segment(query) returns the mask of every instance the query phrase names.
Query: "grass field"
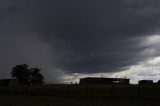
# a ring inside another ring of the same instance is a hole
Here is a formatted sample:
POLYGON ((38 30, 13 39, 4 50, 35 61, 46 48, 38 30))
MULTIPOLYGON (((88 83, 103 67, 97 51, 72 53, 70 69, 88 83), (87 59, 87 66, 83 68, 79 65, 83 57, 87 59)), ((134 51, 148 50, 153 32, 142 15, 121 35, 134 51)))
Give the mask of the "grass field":
POLYGON ((26 87, 28 86, 10 87, 0 87, 0 106, 119 106, 160 106, 160 86, 151 85, 149 86, 128 85, 84 85, 86 86, 78 85, 50 85, 46 86, 34 86, 26 87))
POLYGON ((142 100, 140 101, 128 99, 96 99, 76 98, 59 97, 43 96, 39 96, 15 95, 0 95, 0 106, 158 106, 160 105, 160 101, 152 100, 142 100))

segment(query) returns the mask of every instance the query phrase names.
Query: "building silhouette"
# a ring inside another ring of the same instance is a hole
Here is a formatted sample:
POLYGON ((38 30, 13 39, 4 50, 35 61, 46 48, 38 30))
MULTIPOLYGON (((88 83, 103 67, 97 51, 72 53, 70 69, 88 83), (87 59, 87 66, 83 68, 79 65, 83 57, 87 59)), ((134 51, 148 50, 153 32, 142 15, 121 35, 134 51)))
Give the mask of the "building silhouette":
POLYGON ((18 84, 16 80, 14 79, 0 79, 0 86, 10 86, 17 85, 18 84))
POLYGON ((139 83, 137 84, 142 85, 152 85, 153 84, 153 80, 141 80, 137 82, 139 83))
POLYGON ((125 78, 106 78, 92 77, 87 77, 85 78, 81 78, 80 80, 80 84, 130 84, 130 80, 125 78))

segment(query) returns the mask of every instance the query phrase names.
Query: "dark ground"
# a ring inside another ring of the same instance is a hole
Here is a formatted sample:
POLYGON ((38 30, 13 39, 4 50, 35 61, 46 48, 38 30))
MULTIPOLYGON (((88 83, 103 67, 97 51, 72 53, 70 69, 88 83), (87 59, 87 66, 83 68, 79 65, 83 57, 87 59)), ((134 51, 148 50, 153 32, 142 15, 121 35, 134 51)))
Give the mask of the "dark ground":
POLYGON ((4 87, 0 87, 0 106, 160 106, 160 86, 158 85, 149 85, 145 86, 131 85, 47 85, 45 86, 24 86, 4 87))

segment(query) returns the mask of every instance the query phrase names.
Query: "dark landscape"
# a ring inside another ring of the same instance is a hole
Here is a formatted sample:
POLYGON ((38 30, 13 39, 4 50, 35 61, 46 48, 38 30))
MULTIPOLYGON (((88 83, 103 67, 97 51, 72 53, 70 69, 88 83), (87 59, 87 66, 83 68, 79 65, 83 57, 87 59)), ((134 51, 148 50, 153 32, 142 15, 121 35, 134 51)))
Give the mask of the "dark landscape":
POLYGON ((107 106, 115 106, 119 105, 128 106, 159 106, 160 102, 160 86, 158 85, 106 85, 69 85, 57 84, 59 85, 55 85, 35 86, 25 86, 5 87, 0 87, 0 98, 1 100, 0 105, 3 106, 55 106, 65 106, 63 105, 70 106, 107 106))
POLYGON ((160 106, 160 0, 0 0, 0 106, 160 106))

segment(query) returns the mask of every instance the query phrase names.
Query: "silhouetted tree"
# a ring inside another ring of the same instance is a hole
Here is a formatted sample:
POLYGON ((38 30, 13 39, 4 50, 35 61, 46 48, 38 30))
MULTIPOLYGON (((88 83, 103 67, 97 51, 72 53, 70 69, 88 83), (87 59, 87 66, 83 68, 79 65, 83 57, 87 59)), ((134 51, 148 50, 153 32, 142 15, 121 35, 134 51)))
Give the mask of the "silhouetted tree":
POLYGON ((11 74, 13 78, 17 79, 20 84, 29 84, 29 72, 28 65, 24 64, 20 65, 16 65, 16 66, 12 68, 12 70, 11 74))
POLYGON ((17 65, 11 69, 13 70, 11 72, 12 77, 16 79, 20 84, 29 85, 38 84, 42 84, 43 82, 44 77, 43 76, 40 72, 41 70, 38 68, 28 68, 28 65, 27 64, 23 64, 21 65, 17 65))
POLYGON ((31 83, 32 84, 39 84, 43 83, 44 76, 43 78, 42 74, 40 74, 41 69, 37 68, 32 68, 30 69, 30 73, 31 77, 30 75, 31 79, 30 77, 31 83))

